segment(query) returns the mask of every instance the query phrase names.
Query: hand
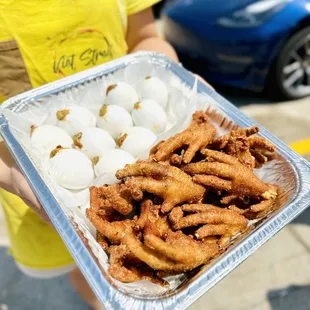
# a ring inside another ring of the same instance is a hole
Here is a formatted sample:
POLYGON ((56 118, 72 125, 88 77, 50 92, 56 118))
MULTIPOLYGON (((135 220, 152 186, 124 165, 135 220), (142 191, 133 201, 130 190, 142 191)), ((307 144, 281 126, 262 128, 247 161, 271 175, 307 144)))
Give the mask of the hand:
POLYGON ((18 168, 14 160, 3 142, 0 142, 0 187, 9 192, 18 196, 34 211, 46 222, 50 223, 49 217, 44 210, 24 177, 21 172, 18 168))
POLYGON ((38 214, 45 222, 50 223, 50 219, 35 195, 25 178, 19 169, 16 164, 14 164, 11 169, 11 174, 13 186, 13 191, 12 193, 18 196, 23 200, 25 204, 38 214))

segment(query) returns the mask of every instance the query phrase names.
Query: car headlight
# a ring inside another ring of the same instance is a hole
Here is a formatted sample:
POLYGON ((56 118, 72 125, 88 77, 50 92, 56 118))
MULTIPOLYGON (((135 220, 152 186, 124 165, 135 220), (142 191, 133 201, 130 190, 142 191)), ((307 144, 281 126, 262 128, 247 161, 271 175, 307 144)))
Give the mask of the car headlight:
POLYGON ((233 12, 231 16, 222 17, 217 20, 217 24, 224 27, 233 28, 246 28, 255 27, 263 23, 270 18, 276 13, 285 7, 291 0, 262 0, 251 4, 240 10, 233 12))

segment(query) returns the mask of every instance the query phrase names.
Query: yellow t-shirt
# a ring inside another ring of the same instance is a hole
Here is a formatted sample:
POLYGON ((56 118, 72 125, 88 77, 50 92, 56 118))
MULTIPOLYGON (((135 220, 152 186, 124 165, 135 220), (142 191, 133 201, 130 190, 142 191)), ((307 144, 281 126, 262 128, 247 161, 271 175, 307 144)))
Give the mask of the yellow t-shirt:
MULTIPOLYGON (((0 0, 0 100, 11 95, 1 93, 1 89, 5 91, 13 85, 12 92, 20 92, 30 87, 37 87, 44 84, 120 57, 127 53, 126 35, 127 29, 127 17, 152 6, 161 0, 0 0), (19 71, 29 76, 23 78, 23 89, 18 90, 19 71), (15 67, 8 59, 18 64, 18 73, 15 67), (19 50, 13 52, 14 47, 19 50), (1 80, 1 70, 3 75, 1 80)), ((11 251, 15 258, 20 264, 34 268, 52 268, 64 266, 72 263, 72 259, 54 230, 46 224, 17 197, 0 189, 0 199, 5 211, 11 243, 11 251)))
POLYGON ((103 63, 127 54, 126 36, 127 26, 127 16, 133 14, 151 6, 160 0, 49 0, 5 0, 5 4, 0 11, 0 23, 6 26, 7 31, 17 42, 26 65, 32 86, 36 87, 55 80, 103 63))

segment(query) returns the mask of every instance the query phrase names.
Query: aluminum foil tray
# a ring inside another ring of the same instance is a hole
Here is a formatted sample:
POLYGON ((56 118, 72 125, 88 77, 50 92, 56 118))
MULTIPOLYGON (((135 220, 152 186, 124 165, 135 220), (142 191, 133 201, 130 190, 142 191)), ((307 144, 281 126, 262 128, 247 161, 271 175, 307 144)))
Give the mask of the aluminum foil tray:
MULTIPOLYGON (((64 211, 45 178, 40 173, 35 164, 19 140, 19 136, 10 125, 6 112, 17 115, 32 105, 38 105, 46 98, 59 95, 65 92, 81 87, 130 65, 148 62, 152 64, 163 68, 182 81, 187 87, 192 88, 196 81, 192 74, 163 56, 155 53, 143 52, 130 55, 101 66, 94 68, 30 91, 15 97, 2 104, 0 112, 0 132, 6 144, 53 223, 72 255, 96 294, 106 309, 132 309, 136 310, 149 309, 181 310, 188 307, 216 284, 267 241, 309 206, 310 202, 310 164, 262 127, 261 135, 276 145, 278 152, 277 158, 264 168, 261 176, 265 182, 271 181, 280 185, 281 189, 279 208, 265 218, 253 224, 249 233, 236 239, 228 250, 210 264, 185 276, 179 285, 162 294, 156 294, 151 291, 146 294, 132 291, 128 292, 111 278, 109 274, 100 266, 99 261, 92 252, 90 243, 76 224, 64 211)), ((221 129, 228 130, 238 126, 244 127, 258 125, 225 99, 202 83, 198 82, 197 90, 210 104, 208 110, 211 118, 221 129)))

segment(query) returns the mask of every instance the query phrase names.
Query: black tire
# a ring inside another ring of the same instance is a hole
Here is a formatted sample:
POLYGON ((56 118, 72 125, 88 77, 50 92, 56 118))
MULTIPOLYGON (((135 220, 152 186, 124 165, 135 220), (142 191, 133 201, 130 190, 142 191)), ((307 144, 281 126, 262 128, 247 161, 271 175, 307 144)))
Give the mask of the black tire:
POLYGON ((269 96, 275 99, 286 100, 290 100, 302 98, 310 95, 310 27, 302 29, 293 35, 286 43, 283 47, 279 55, 275 60, 271 68, 266 84, 266 90, 269 96), (289 84, 298 76, 300 76, 290 87, 289 84), (294 73, 288 73, 295 65, 296 71, 291 71, 294 73), (295 74, 294 78, 291 76, 295 74))

